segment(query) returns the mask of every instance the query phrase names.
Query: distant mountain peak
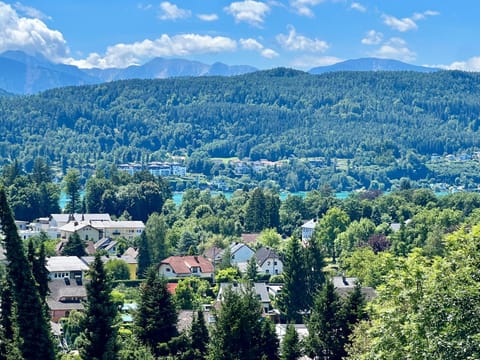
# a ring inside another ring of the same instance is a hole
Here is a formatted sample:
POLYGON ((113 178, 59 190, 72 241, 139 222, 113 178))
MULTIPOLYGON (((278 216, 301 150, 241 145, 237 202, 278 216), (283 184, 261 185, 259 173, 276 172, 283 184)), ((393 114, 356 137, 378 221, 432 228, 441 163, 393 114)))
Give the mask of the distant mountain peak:
POLYGON ((315 74, 320 74, 328 72, 343 71, 404 71, 427 72, 435 72, 440 70, 437 68, 433 68, 409 64, 398 60, 370 57, 372 58, 363 58, 347 60, 331 65, 312 68, 308 73, 315 74))

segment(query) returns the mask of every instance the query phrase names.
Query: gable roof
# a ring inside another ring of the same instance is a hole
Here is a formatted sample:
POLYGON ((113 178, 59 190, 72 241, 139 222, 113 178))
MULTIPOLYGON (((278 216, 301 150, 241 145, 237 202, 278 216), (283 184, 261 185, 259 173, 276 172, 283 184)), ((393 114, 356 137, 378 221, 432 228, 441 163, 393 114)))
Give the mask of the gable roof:
POLYGON ((68 223, 72 216, 74 220, 75 221, 79 222, 82 221, 90 221, 95 220, 106 221, 110 221, 111 219, 109 214, 107 213, 102 213, 82 214, 74 213, 76 214, 71 214, 65 213, 67 214, 51 214, 50 218, 58 223, 68 223))
POLYGON ((263 247, 261 247, 256 251, 255 255, 258 266, 262 266, 264 262, 268 259, 279 259, 279 255, 273 250, 269 248, 263 247))
POLYGON ((307 229, 315 229, 316 223, 317 221, 314 219, 311 220, 303 224, 301 227, 307 229))
POLYGON ((171 256, 161 261, 160 265, 169 265, 176 274, 187 274, 191 273, 191 267, 200 267, 201 273, 213 273, 214 269, 213 264, 203 256, 171 256))
POLYGON ((72 233, 87 228, 91 228, 95 230, 95 231, 99 231, 98 230, 92 227, 89 221, 83 221, 79 222, 75 221, 76 222, 70 222, 64 225, 59 228, 60 231, 70 232, 72 233))
POLYGON ((242 233, 241 236, 243 243, 248 244, 255 243, 260 235, 260 233, 252 233, 246 234, 248 233, 242 233))
POLYGON ((131 247, 129 247, 124 253, 123 255, 125 256, 129 256, 135 259, 138 257, 138 249, 131 247))
POLYGON ((230 245, 230 249, 231 255, 235 254, 236 252, 245 247, 253 253, 255 252, 247 245, 243 243, 234 243, 230 245))

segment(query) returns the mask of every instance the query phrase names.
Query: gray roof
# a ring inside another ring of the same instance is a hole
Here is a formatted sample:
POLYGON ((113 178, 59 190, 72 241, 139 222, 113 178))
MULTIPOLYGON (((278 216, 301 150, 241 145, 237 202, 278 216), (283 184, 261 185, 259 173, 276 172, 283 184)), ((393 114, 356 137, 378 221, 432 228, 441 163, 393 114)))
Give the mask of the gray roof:
POLYGON ((232 255, 243 247, 245 247, 249 249, 252 253, 254 252, 248 245, 241 243, 234 243, 230 245, 230 250, 232 255))
POLYGON ((255 255, 257 263, 261 266, 267 259, 279 259, 279 257, 277 253, 273 250, 265 247, 262 247, 256 251, 255 255))
MULTIPOLYGON (((246 288, 245 289, 246 283, 221 283, 220 286, 217 298, 220 302, 223 298, 223 293, 227 288, 231 288, 235 292, 245 292, 246 288)), ((264 283, 253 283, 253 289, 255 293, 259 298, 260 302, 265 303, 269 303, 270 301, 266 284, 264 283)))
MULTIPOLYGON (((78 222, 83 221, 90 221, 95 220, 106 221, 110 221, 111 219, 110 215, 106 213, 99 214, 95 213, 91 214, 81 214, 75 213, 74 215, 73 213, 74 220, 78 222)), ((55 220, 57 222, 66 223, 69 221, 70 217, 73 214, 51 214, 51 219, 55 220)))
MULTIPOLYGON (((332 279, 333 284, 338 294, 343 297, 346 296, 355 289, 356 284, 358 280, 357 278, 350 277, 334 276, 332 279)), ((372 287, 361 287, 361 291, 367 301, 374 299, 377 295, 375 291, 372 287)))
POLYGON ((63 279, 56 279, 49 282, 48 284, 50 292, 49 296, 47 298, 47 303, 50 310, 83 310, 84 307, 81 301, 73 302, 68 299, 75 298, 85 300, 87 296, 86 290, 84 285, 78 285, 74 279, 70 281, 68 286, 63 279))
MULTIPOLYGON (((116 259, 125 261, 128 264, 136 264, 137 260, 131 256, 125 255, 120 256, 116 255, 118 256, 101 256, 101 259, 103 263, 116 259)), ((81 259, 85 264, 89 265, 94 262, 95 257, 96 256, 85 256, 81 257, 81 259)))
POLYGON ((73 271, 88 271, 88 266, 79 258, 75 256, 55 256, 47 258, 47 263, 46 267, 49 272, 61 272, 66 271, 64 272, 73 271))

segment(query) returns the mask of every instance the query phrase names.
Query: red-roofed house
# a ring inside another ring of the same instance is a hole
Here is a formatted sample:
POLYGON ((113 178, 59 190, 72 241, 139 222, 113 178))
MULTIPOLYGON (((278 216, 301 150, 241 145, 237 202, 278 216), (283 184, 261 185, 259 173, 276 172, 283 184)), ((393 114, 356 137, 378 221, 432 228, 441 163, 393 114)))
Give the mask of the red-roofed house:
POLYGON ((182 278, 191 276, 195 276, 205 278, 213 278, 214 269, 213 264, 203 256, 171 256, 161 262, 159 268, 159 273, 167 278, 182 278))

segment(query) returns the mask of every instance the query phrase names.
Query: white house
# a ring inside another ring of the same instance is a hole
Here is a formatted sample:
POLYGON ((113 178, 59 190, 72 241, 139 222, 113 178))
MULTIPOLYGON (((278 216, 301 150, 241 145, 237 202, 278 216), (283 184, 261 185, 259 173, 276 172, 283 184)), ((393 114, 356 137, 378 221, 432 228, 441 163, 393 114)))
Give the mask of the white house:
POLYGON ((302 225, 301 229, 302 231, 302 242, 307 244, 313 235, 317 221, 314 219, 311 220, 302 225))
POLYGON ((259 273, 264 274, 268 274, 272 275, 281 274, 283 271, 283 263, 277 253, 273 250, 268 248, 263 247, 258 249, 255 255, 258 267, 259 273))
POLYGON ((214 267, 212 263, 203 256, 171 256, 160 262, 159 273, 166 278, 181 278, 193 276, 205 278, 212 278, 214 273, 214 267))
POLYGON ((96 228, 91 225, 89 221, 83 221, 79 222, 75 221, 74 222, 70 222, 66 224, 59 228, 61 238, 67 240, 75 233, 77 233, 81 239, 87 241, 91 240, 91 241, 95 242, 99 241, 100 237, 100 231, 96 228))

